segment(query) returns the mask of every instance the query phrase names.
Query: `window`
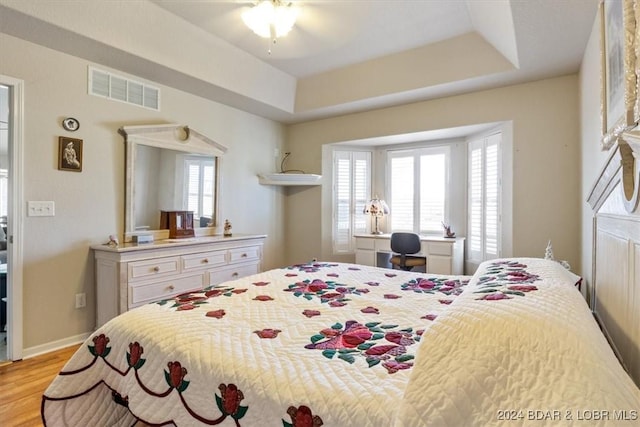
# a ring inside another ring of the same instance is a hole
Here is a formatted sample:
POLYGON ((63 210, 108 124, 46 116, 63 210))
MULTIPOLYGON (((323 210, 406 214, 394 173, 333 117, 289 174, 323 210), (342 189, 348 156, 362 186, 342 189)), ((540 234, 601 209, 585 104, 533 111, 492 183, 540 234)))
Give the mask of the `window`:
POLYGON ((188 210, 194 212, 194 220, 203 217, 212 218, 213 214, 214 200, 214 187, 215 165, 214 160, 210 157, 187 156, 184 161, 185 179, 187 190, 185 193, 185 204, 188 210))
POLYGON ((470 141, 468 159, 468 231, 469 259, 478 262, 499 257, 501 250, 500 238, 501 204, 500 196, 501 192, 500 171, 500 145, 502 137, 499 133, 475 140, 470 141))
POLYGON ((447 222, 448 211, 447 200, 448 187, 449 147, 431 147, 417 149, 388 152, 389 196, 391 231, 411 231, 424 234, 440 233, 442 229, 442 222, 447 222))
POLYGON ((364 208, 370 197, 371 191, 371 153, 363 151, 337 151, 333 151, 333 249, 335 253, 347 253, 355 251, 353 234, 366 233, 369 217, 363 213, 364 208))

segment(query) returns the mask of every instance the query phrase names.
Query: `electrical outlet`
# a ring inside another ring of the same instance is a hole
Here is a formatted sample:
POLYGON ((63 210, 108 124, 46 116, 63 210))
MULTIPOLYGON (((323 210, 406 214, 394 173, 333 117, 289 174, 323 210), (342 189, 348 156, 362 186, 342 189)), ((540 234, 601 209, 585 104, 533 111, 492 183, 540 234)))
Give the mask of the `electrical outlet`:
POLYGON ((80 293, 75 295, 75 305, 76 309, 83 308, 86 306, 86 294, 84 293, 80 293))

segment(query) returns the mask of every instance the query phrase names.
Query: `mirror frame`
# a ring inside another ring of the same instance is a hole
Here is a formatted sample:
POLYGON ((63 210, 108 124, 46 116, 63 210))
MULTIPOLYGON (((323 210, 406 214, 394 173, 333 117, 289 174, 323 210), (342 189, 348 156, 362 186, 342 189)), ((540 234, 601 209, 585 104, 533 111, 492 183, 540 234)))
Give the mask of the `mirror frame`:
MULTIPOLYGON (((184 125, 172 124, 160 125, 123 126, 117 130, 125 139, 126 148, 125 163, 125 223, 124 242, 130 242, 134 235, 144 233, 135 229, 135 199, 134 195, 135 183, 135 169, 136 149, 137 145, 143 145, 195 154, 216 156, 216 166, 213 226, 209 227, 196 229, 196 235, 209 235, 214 234, 217 222, 219 183, 220 158, 227 151, 227 147, 184 125)), ((169 230, 145 230, 144 234, 153 233, 155 240, 167 239, 169 230)))

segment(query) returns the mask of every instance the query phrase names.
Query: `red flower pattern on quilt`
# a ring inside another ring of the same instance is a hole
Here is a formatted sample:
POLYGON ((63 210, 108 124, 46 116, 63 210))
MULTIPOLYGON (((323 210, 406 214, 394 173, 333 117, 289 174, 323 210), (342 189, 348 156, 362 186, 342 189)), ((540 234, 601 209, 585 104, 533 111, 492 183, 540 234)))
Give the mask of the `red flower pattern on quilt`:
MULTIPOLYGON (((125 372, 115 367, 107 358, 111 352, 111 347, 107 347, 110 340, 105 334, 99 334, 92 339, 93 345, 86 346, 94 358, 88 365, 71 371, 62 371, 58 374, 64 376, 77 374, 86 370, 95 364, 98 360, 102 360, 112 371, 123 377, 127 376, 133 368, 135 378, 142 390, 152 396, 163 398, 175 391, 180 395, 180 401, 188 413, 195 419, 207 425, 219 425, 228 417, 234 418, 235 427, 241 427, 239 420, 244 417, 248 410, 248 406, 242 406, 243 394, 234 384, 219 384, 220 397, 215 393, 215 400, 221 415, 215 419, 208 419, 194 411, 189 405, 182 393, 188 388, 190 381, 186 380, 188 370, 178 361, 168 362, 164 375, 165 380, 168 386, 167 390, 159 392, 153 390, 143 383, 137 371, 142 368, 146 359, 141 358, 145 351, 143 347, 138 341, 129 343, 126 357, 128 368, 125 372)), ((112 395, 116 403, 128 407, 128 398, 113 390, 112 395)), ((174 424, 170 419, 165 425, 174 424)))
POLYGON ((301 313, 304 315, 309 318, 321 315, 321 312, 317 310, 312 310, 306 309, 301 313))
POLYGON ((515 296, 524 296, 530 292, 539 290, 533 283, 541 279, 539 276, 526 271, 527 265, 516 261, 505 260, 491 263, 487 268, 485 273, 479 278, 477 286, 481 289, 474 292, 482 295, 475 299, 480 300, 495 301, 511 299, 515 296))
POLYGON ((169 362, 167 365, 168 369, 165 373, 165 378, 170 387, 174 388, 180 392, 183 392, 188 386, 189 382, 184 379, 187 373, 187 369, 183 367, 180 362, 174 361, 176 362, 169 362))
POLYGON ((401 289, 404 291, 412 291, 418 293, 428 293, 433 294, 437 292, 450 296, 456 296, 462 293, 464 287, 468 284, 469 280, 453 279, 445 277, 430 277, 428 278, 418 278, 409 280, 401 285, 401 289))
POLYGON ((129 343, 129 351, 127 354, 127 359, 128 365, 132 368, 136 370, 140 369, 145 362, 145 359, 142 359, 142 355, 144 351, 143 347, 137 342, 129 343))
POLYGON ((218 388, 219 388, 221 395, 218 406, 224 415, 228 415, 237 420, 244 416, 248 408, 241 406, 241 402, 244 398, 243 393, 233 384, 220 384, 218 388))
POLYGON ((280 332, 282 332, 281 330, 277 329, 265 328, 265 329, 254 331, 260 338, 267 339, 272 339, 277 337, 280 332))
POLYGON ((333 268, 338 266, 338 264, 332 263, 325 263, 311 262, 313 263, 301 264, 295 264, 285 268, 293 270, 297 269, 302 272, 308 273, 312 273, 317 272, 321 269, 326 268, 333 268))
POLYGON ((104 358, 107 357, 111 350, 111 348, 106 346, 109 343, 110 339, 103 334, 93 337, 92 341, 94 344, 94 346, 89 346, 90 352, 95 356, 104 358))
POLYGON ((207 317, 211 317, 215 318, 220 319, 226 315, 226 313, 224 309, 219 309, 217 310, 212 310, 207 312, 206 315, 207 317))
POLYGON ((169 308, 174 308, 178 311, 183 311, 192 310, 204 304, 208 303, 211 298, 223 296, 229 297, 235 295, 244 293, 249 290, 245 288, 237 288, 220 285, 205 288, 202 292, 192 292, 183 294, 156 302, 154 303, 163 306, 173 301, 173 305, 169 308))
POLYGON ((370 292, 368 289, 360 289, 353 286, 347 286, 331 281, 324 281, 320 279, 308 280, 309 279, 297 282, 288 286, 284 291, 293 293, 295 297, 302 297, 308 300, 319 299, 321 303, 327 303, 332 307, 343 307, 349 301, 348 296, 357 295, 370 292))
POLYGON ((376 322, 362 324, 354 320, 346 321, 344 326, 339 322, 328 328, 321 330, 319 334, 312 336, 310 344, 305 345, 305 348, 313 350, 322 350, 322 355, 329 359, 337 358, 352 364, 356 362, 356 357, 363 357, 370 368, 383 362, 382 366, 391 374, 404 369, 409 369, 413 364, 414 355, 408 352, 408 348, 420 340, 420 335, 411 328, 398 329, 398 325, 387 325, 376 322))
POLYGON ((283 427, 319 427, 323 425, 322 419, 318 416, 313 414, 310 408, 304 405, 302 405, 297 408, 295 406, 291 406, 287 409, 287 413, 291 419, 291 424, 283 419, 283 427))

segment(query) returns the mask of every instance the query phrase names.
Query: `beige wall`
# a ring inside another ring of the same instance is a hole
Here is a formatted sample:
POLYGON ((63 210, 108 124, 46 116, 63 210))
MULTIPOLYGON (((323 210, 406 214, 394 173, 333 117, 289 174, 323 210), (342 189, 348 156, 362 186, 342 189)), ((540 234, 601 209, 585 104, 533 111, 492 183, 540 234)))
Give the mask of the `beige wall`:
MULTIPOLYGON (((316 173, 322 172, 321 151, 324 144, 388 135, 401 134, 490 122, 512 122, 512 153, 507 152, 505 161, 511 163, 514 176, 511 183, 513 248, 511 256, 543 256, 548 239, 552 240, 556 257, 570 261, 576 272, 580 272, 580 151, 577 74, 562 77, 458 96, 411 104, 289 126, 287 130, 287 150, 292 152, 290 167, 316 173)), ((331 205, 328 198, 322 196, 322 188, 315 187, 293 191, 287 199, 287 259, 291 262, 300 262, 315 258, 329 260, 338 259, 331 254, 329 239, 331 235, 330 225, 331 205)), ((323 179, 325 189, 330 188, 331 179, 325 175, 323 179)))
POLYGON ((0 74, 24 80, 24 200, 54 200, 56 217, 24 217, 24 305, 23 309, 24 349, 31 349, 92 331, 95 323, 95 297, 91 245, 106 242, 111 233, 123 234, 124 228, 124 144, 117 131, 120 126, 156 123, 177 123, 186 124, 229 148, 221 163, 222 180, 220 206, 220 220, 230 219, 235 233, 267 233, 264 268, 272 268, 284 264, 283 242, 284 194, 280 189, 258 184, 256 173, 274 171, 274 150, 282 146, 284 130, 278 123, 166 87, 161 87, 161 108, 159 112, 87 95, 87 65, 95 65, 81 59, 0 34, 1 55, 0 74), (57 171, 58 135, 84 139, 84 170, 80 173, 57 171), (82 124, 78 132, 70 133, 61 129, 61 119, 68 116, 76 117, 82 124), (75 310, 75 293, 87 293, 87 308, 75 310))

